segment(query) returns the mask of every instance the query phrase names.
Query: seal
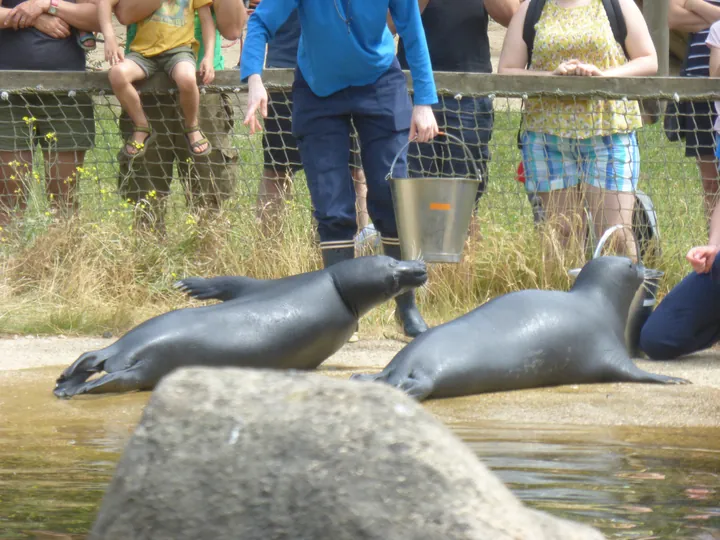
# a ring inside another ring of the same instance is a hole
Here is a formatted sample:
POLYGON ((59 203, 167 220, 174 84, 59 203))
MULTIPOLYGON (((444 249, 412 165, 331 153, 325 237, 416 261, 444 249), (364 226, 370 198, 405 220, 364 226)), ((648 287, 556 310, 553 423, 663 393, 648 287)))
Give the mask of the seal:
POLYGON ((461 317, 431 329, 417 337, 397 354, 381 373, 369 375, 354 375, 350 378, 360 381, 381 381, 396 387, 418 400, 464 396, 492 392, 573 384, 620 382, 686 384, 687 380, 646 372, 637 367, 629 357, 625 344, 624 334, 629 308, 635 293, 643 281, 644 269, 627 258, 607 256, 593 259, 583 267, 570 291, 523 290, 496 297, 461 317))
POLYGON ((426 282, 428 273, 423 261, 400 261, 382 254, 351 259, 321 270, 274 280, 257 280, 242 276, 230 276, 207 279, 189 278, 176 283, 176 287, 197 298, 224 300, 211 305, 178 309, 147 320, 104 349, 84 353, 57 378, 54 394, 59 398, 69 398, 75 395, 150 390, 166 375, 177 368, 191 365, 313 370, 345 344, 355 330, 359 318, 374 307, 426 282), (92 375, 102 371, 106 373, 97 379, 88 380, 92 375))

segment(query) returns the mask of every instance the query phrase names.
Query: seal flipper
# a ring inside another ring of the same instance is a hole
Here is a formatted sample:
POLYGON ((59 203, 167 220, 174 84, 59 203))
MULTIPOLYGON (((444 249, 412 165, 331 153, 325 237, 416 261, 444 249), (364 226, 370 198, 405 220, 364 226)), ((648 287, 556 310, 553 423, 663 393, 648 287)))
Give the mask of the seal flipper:
POLYGON ((64 397, 68 390, 83 384, 90 377, 95 373, 103 371, 106 361, 114 355, 114 344, 106 348, 96 351, 87 352, 81 355, 72 365, 65 369, 56 381, 56 386, 53 392, 57 397, 64 397))
POLYGON ((627 382, 661 384, 693 384, 688 380, 675 377, 648 372, 639 368, 627 354, 623 344, 617 344, 616 349, 623 352, 618 352, 614 356, 606 357, 605 368, 606 375, 605 379, 614 382, 627 382))
POLYGON ((74 396, 82 394, 115 393, 130 392, 130 391, 152 389, 147 385, 142 385, 137 377, 134 369, 109 373, 91 381, 72 385, 68 384, 61 387, 56 388, 54 392, 57 397, 68 399, 74 396))
POLYGON ((413 370, 405 377, 401 378, 394 382, 390 382, 390 374, 383 371, 375 374, 352 374, 350 380, 367 381, 381 381, 402 391, 412 398, 418 401, 422 401, 432 394, 433 388, 433 383, 431 378, 426 376, 418 376, 413 370))
POLYGON ((656 384, 692 384, 692 382, 686 379, 648 372, 641 369, 633 364, 633 369, 623 370, 623 374, 628 378, 622 379, 622 382, 653 383, 656 384))
POLYGON ((258 285, 265 283, 265 280, 258 280, 244 276, 222 276, 220 277, 210 278, 192 277, 183 279, 176 282, 173 287, 199 300, 217 299, 223 301, 233 300, 242 296, 246 293, 250 291, 256 290, 258 285))

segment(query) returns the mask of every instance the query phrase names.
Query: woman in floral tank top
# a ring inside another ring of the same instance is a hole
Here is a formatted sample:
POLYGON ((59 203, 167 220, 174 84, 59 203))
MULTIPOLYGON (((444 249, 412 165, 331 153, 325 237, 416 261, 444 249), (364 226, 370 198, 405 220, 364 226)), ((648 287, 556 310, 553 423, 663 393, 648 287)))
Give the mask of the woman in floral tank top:
MULTIPOLYGON (((639 151, 635 131, 643 125, 638 101, 583 99, 568 96, 526 99, 521 139, 526 191, 540 196, 548 219, 566 247, 575 238, 583 247, 585 226, 578 228, 573 224, 584 223, 584 200, 592 214, 597 237, 609 227, 621 223, 631 225, 639 172, 639 151)), ((619 0, 627 28, 626 48, 630 58, 625 57, 622 47, 615 39, 601 0, 547 0, 537 24, 531 66, 527 66, 527 47, 521 36, 529 1, 524 1, 510 23, 499 62, 498 73, 518 75, 629 77, 654 75, 657 71, 657 56, 648 28, 640 10, 633 0, 619 0)), ((618 250, 634 258, 635 246, 630 232, 626 231, 618 250)))

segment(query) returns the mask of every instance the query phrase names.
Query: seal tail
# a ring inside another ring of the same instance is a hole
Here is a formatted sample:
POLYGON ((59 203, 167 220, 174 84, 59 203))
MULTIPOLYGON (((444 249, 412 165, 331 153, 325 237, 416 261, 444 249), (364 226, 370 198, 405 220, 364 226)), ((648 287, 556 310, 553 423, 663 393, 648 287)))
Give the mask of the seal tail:
POLYGON ((102 371, 105 363, 112 355, 109 348, 96 351, 87 352, 83 354, 69 367, 64 371, 56 381, 56 386, 53 392, 59 398, 73 395, 73 391, 84 383, 95 373, 102 371))

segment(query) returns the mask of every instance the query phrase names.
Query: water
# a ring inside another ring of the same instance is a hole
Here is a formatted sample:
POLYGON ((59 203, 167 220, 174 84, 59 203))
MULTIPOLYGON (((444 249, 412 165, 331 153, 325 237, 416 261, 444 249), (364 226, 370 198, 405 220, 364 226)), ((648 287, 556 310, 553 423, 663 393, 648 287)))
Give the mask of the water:
MULTIPOLYGON (((433 409, 443 408, 443 419, 526 505, 598 527, 610 538, 643 540, 660 539, 720 540, 720 429, 669 429, 603 428, 564 426, 529 426, 465 421, 449 401, 433 403, 433 409)), ((149 393, 58 401, 49 392, 58 369, 39 369, 0 375, 0 539, 85 538, 123 447, 139 419, 149 393)))

